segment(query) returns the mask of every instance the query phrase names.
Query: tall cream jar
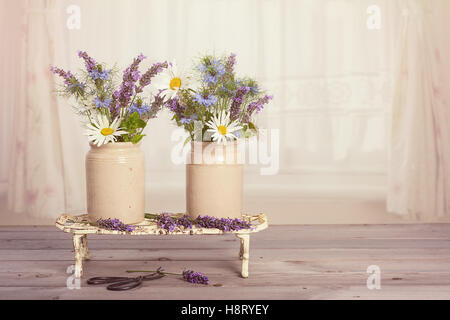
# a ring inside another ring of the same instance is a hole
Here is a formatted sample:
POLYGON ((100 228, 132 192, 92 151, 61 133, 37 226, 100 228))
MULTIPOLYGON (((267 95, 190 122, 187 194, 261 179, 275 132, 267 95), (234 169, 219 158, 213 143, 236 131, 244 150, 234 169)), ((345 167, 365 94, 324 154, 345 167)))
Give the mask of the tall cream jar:
POLYGON ((90 149, 86 156, 87 209, 89 222, 95 224, 98 219, 116 218, 127 224, 139 223, 144 219, 145 213, 145 156, 139 145, 128 142, 118 142, 116 143, 109 143, 98 147, 92 144, 90 145, 90 149))
POLYGON ((224 217, 237 218, 241 218, 242 214, 243 182, 243 165, 240 159, 240 151, 236 142, 229 142, 225 144, 220 144, 212 142, 191 142, 191 151, 188 155, 188 162, 186 165, 186 213, 195 219, 198 215, 207 215, 220 218, 224 217))

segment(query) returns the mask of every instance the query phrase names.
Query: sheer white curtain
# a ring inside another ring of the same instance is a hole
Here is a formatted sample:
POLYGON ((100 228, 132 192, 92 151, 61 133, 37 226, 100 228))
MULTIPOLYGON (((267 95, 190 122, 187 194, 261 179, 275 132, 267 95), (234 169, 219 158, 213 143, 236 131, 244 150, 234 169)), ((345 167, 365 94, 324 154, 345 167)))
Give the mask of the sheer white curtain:
POLYGON ((390 143, 388 210, 397 213, 423 220, 432 220, 450 215, 450 112, 449 108, 450 94, 450 54, 448 36, 449 24, 447 15, 450 11, 450 2, 443 0, 414 0, 402 2, 403 15, 398 54, 398 68, 394 103, 392 109, 392 131, 390 143))
MULTIPOLYGON (((276 98, 260 117, 262 127, 280 129, 280 170, 276 176, 260 176, 257 166, 246 167, 246 197, 249 210, 266 210, 275 222, 303 222, 296 218, 302 199, 338 197, 385 201, 386 187, 386 131, 389 126, 387 114, 392 96, 394 46, 398 20, 401 16, 397 1, 383 0, 283 0, 217 0, 127 1, 115 0, 13 1, 1 0, 2 8, 9 6, 9 23, 16 27, 10 37, 11 48, 5 60, 22 68, 23 76, 10 67, 8 76, 3 76, 2 121, 9 125, 2 148, 2 180, 6 183, 10 209, 53 219, 62 211, 81 212, 85 209, 84 156, 88 146, 77 121, 67 102, 52 97, 52 80, 47 70, 50 63, 75 71, 82 65, 75 53, 81 48, 100 61, 125 67, 142 51, 148 58, 147 65, 157 60, 174 59, 181 65, 189 65, 194 57, 205 52, 221 54, 232 51, 238 54, 238 72, 256 76, 276 98), (79 5, 81 16, 81 29, 67 29, 68 5, 79 5), (368 29, 367 21, 370 17, 367 8, 374 5, 380 10, 380 29, 368 29), (17 151, 17 140, 24 143, 24 154, 17 151), (3 155, 8 149, 9 163, 3 155), (22 19, 23 23, 19 25, 13 23, 22 19), (29 83, 34 76, 39 80, 29 83), (24 10, 17 9, 19 3, 24 10)), ((166 113, 162 113, 158 119, 150 123, 143 146, 147 158, 148 210, 184 210, 184 167, 170 162, 172 126, 166 113)))
POLYGON ((6 7, 4 20, 5 26, 1 29, 11 31, 3 49, 6 57, 2 59, 6 65, 5 74, 2 85, 6 92, 6 96, 2 102, 2 110, 6 109, 5 120, 10 122, 5 125, 8 129, 4 148, 2 153, 9 155, 7 171, 8 186, 7 193, 9 208, 14 212, 28 212, 40 217, 47 217, 49 212, 57 212, 65 209, 63 158, 61 150, 61 124, 58 117, 59 112, 57 103, 52 91, 54 87, 52 77, 47 73, 48 65, 53 61, 54 45, 51 29, 55 23, 49 18, 49 12, 54 9, 54 1, 26 1, 19 3, 3 3, 6 7))

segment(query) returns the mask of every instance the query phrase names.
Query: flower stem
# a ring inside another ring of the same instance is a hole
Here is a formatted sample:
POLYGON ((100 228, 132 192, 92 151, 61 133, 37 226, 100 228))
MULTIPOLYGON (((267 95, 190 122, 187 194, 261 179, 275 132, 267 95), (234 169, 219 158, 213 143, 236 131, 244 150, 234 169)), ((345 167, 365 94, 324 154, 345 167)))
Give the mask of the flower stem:
POLYGON ((162 271, 154 270, 128 270, 125 272, 130 273, 138 273, 143 272, 141 273, 146 272, 144 273, 151 272, 157 272, 163 274, 179 275, 183 275, 179 273, 174 273, 162 271))
POLYGON ((157 214, 153 214, 147 213, 145 214, 145 218, 150 219, 156 219, 158 215, 157 214))

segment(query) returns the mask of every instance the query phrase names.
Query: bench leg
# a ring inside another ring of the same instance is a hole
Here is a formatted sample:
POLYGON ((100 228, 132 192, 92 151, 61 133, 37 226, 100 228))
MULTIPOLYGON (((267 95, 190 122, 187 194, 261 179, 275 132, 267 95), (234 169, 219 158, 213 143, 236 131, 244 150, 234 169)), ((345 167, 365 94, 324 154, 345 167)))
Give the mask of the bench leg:
POLYGON ((240 239, 240 243, 239 258, 241 260, 243 259, 244 245, 244 241, 241 237, 240 239))
POLYGON ((91 259, 90 254, 88 249, 87 236, 88 235, 83 235, 81 239, 82 248, 83 258, 83 259, 88 260, 90 260, 91 259))
POLYGON ((83 249, 83 242, 82 238, 86 236, 87 235, 74 234, 73 237, 73 241, 75 260, 75 276, 79 278, 82 276, 83 272, 82 266, 83 254, 84 256, 83 249))
POLYGON ((240 251, 239 256, 242 260, 242 263, 241 274, 243 278, 248 278, 249 274, 248 275, 249 255, 249 249, 250 235, 248 234, 236 234, 237 237, 240 238, 240 251))

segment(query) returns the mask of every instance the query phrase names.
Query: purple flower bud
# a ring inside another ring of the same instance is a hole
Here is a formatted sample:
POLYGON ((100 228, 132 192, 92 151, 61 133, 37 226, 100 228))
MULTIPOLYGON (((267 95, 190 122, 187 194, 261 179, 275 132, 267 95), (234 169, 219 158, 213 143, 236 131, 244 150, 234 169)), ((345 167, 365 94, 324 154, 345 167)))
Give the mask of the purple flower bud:
POLYGON ((136 89, 136 93, 142 92, 144 87, 145 87, 151 83, 151 79, 159 73, 163 71, 163 69, 168 67, 168 62, 163 62, 165 63, 156 63, 145 72, 140 79, 138 88, 137 86, 136 89))
POLYGON ((168 109, 173 112, 180 118, 182 118, 185 110, 185 107, 178 102, 180 101, 176 98, 175 98, 168 101, 167 104, 168 109))
POLYGON ((99 227, 111 230, 130 232, 134 231, 135 227, 136 226, 125 224, 118 219, 117 218, 113 219, 107 218, 109 219, 101 219, 97 220, 97 224, 99 227))
POLYGON ((199 272, 197 272, 190 270, 187 270, 183 271, 183 278, 187 281, 191 283, 198 284, 203 284, 208 285, 209 283, 209 279, 204 275, 199 272))
POLYGON ((246 95, 249 93, 250 89, 248 86, 242 86, 237 89, 235 94, 233 98, 232 99, 232 104, 230 110, 230 118, 231 120, 235 120, 239 118, 241 114, 241 106, 244 100, 246 95))
POLYGON ((266 104, 272 100, 273 98, 273 96, 265 95, 265 96, 249 104, 246 113, 244 117, 244 122, 246 122, 250 121, 250 119, 251 115, 255 112, 256 114, 260 112, 263 108, 265 104, 266 104))
POLYGON ((225 69, 226 73, 230 75, 232 74, 234 70, 234 66, 236 62, 236 54, 234 53, 232 53, 228 58, 225 64, 225 69))
POLYGON ((89 56, 86 52, 82 51, 78 51, 78 56, 84 60, 85 62, 86 69, 89 73, 96 69, 96 64, 95 60, 90 57, 89 56))
POLYGON ((62 69, 55 67, 51 67, 50 70, 53 73, 58 75, 64 79, 64 83, 69 91, 73 92, 75 91, 80 92, 79 90, 83 91, 85 86, 84 84, 80 82, 75 78, 70 71, 66 72, 62 69))
POLYGON ((132 64, 128 68, 124 70, 122 82, 119 90, 116 95, 116 91, 113 96, 113 102, 110 106, 110 112, 113 119, 117 117, 119 113, 120 108, 126 108, 130 102, 131 98, 135 93, 135 82, 139 81, 140 74, 138 68, 141 61, 146 58, 146 57, 141 54, 136 58, 134 59, 132 64))

